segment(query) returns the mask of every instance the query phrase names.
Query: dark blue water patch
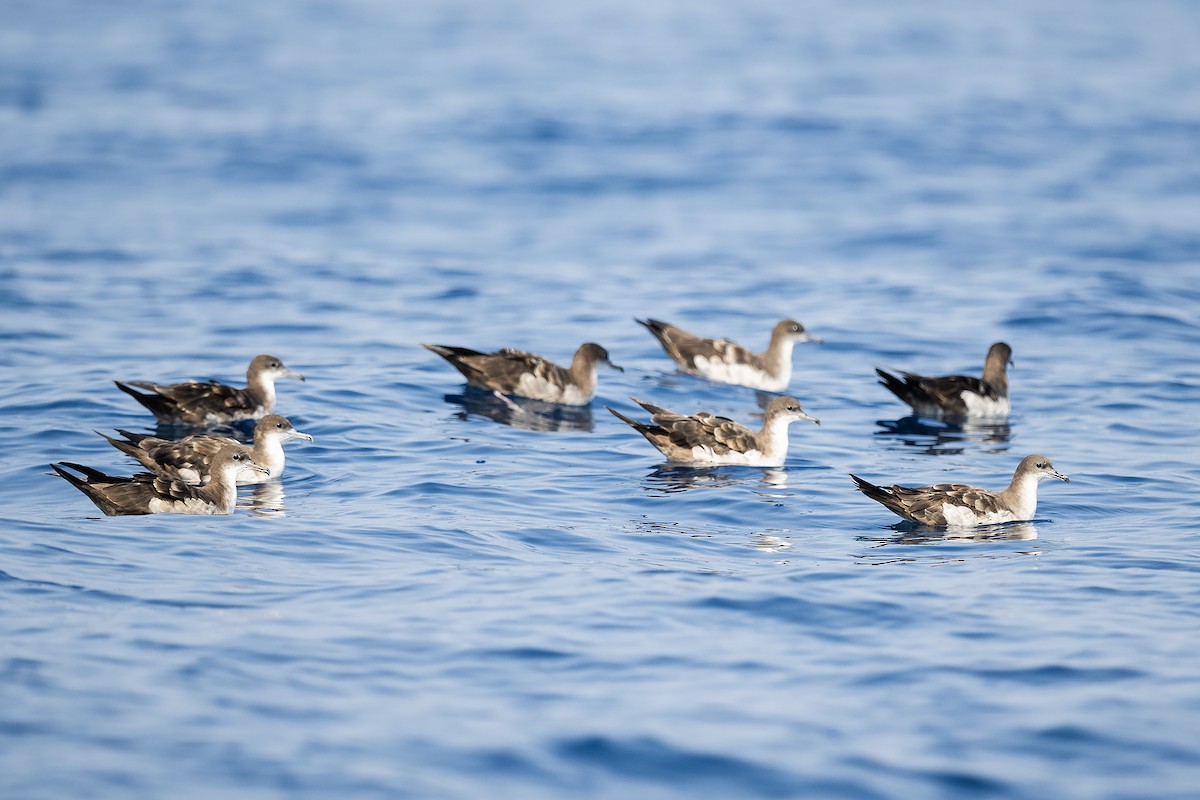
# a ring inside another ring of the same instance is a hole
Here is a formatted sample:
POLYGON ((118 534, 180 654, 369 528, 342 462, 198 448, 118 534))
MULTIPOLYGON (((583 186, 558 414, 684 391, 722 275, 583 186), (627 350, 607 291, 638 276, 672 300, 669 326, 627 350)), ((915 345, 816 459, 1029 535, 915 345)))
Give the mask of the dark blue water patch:
POLYGON ((944 234, 932 229, 916 230, 893 229, 889 230, 877 230, 842 238, 838 244, 838 250, 846 255, 878 250, 893 250, 898 249, 923 251, 940 248, 945 245, 944 234))
POLYGON ((1109 736, 1096 729, 1067 724, 1024 732, 1029 738, 1023 748, 1021 743, 1024 737, 1013 742, 1011 746, 1022 749, 1035 749, 1061 761, 1089 759, 1096 750, 1110 751, 1116 758, 1118 763, 1110 764, 1109 769, 1116 771, 1124 771, 1131 768, 1140 772, 1146 772, 1139 764, 1147 754, 1155 760, 1171 761, 1184 765, 1195 765, 1199 754, 1196 749, 1174 743, 1149 741, 1128 736, 1109 736))
POLYGON ((26 184, 37 186, 60 183, 95 182, 117 178, 114 166, 94 161, 45 160, 20 163, 11 163, 0 165, 0 194, 11 192, 13 188, 26 184))
POLYGON ((55 725, 41 720, 29 720, 5 718, 0 720, 0 739, 8 737, 15 739, 23 739, 27 737, 37 737, 51 735, 55 733, 57 729, 55 725))
POLYGON ((372 203, 355 202, 314 208, 296 209, 270 214, 266 218, 271 224, 287 228, 313 228, 351 225, 374 219, 384 219, 389 216, 390 209, 383 205, 372 203))
POLYGON ((1188 263, 1200 260, 1200 237, 1190 232, 1179 232, 1160 230, 1153 235, 1136 241, 1106 244, 1098 244, 1076 247, 1071 254, 1082 260, 1108 260, 1141 263, 1188 263))
POLYGON ((37 69, 21 68, 5 63, 0 71, 0 108, 5 107, 14 108, 25 114, 35 114, 46 106, 48 93, 47 76, 37 69))
POLYGON ((53 263, 90 263, 94 262, 98 264, 128 264, 146 261, 145 255, 117 249, 48 249, 37 254, 38 259, 53 263))
POLYGON ((902 604, 883 601, 845 601, 833 603, 819 603, 795 597, 781 596, 769 596, 761 599, 735 599, 723 597, 709 597, 691 603, 696 608, 738 612, 752 617, 770 619, 810 629, 817 634, 837 638, 847 631, 881 626, 895 628, 907 627, 915 622, 912 612, 902 604))
POLYGON ((1128 668, 1088 668, 1054 664, 1037 667, 1010 669, 983 669, 967 668, 952 671, 982 679, 991 682, 1003 683, 1010 682, 1031 686, 1081 685, 1094 683, 1103 684, 1141 679, 1148 677, 1144 672, 1128 668))
MULTIPOLYGON (((615 548, 592 535, 586 530, 577 531, 568 526, 559 528, 529 527, 512 530, 509 534, 522 544, 543 553, 564 550, 574 553, 607 553, 614 552, 615 548)), ((496 520, 503 525, 503 520, 496 520)))
POLYGON ((562 662, 576 658, 576 654, 563 651, 537 647, 518 647, 512 648, 472 651, 462 654, 471 661, 496 659, 503 660, 513 660, 523 662, 562 662))
POLYGON ((863 771, 867 776, 886 775, 894 780, 898 779, 909 786, 915 796, 955 798, 998 798, 1022 796, 1012 783, 978 773, 960 769, 922 769, 899 766, 868 757, 855 757, 847 760, 848 765, 857 771, 863 771))
MULTIPOLYGON (((6 686, 20 686, 31 691, 44 691, 52 688, 53 684, 47 676, 47 663, 41 660, 21 657, 10 657, 0 663, 0 683, 6 686)), ((5 578, 0 572, 0 581, 5 578)))
POLYGON ((772 129, 788 133, 811 134, 826 134, 840 132, 844 126, 833 117, 828 118, 793 115, 785 115, 769 120, 768 127, 772 129))
MULTIPOLYGON (((58 332, 54 331, 33 331, 29 330, 13 331, 6 331, 0 330, 0 340, 26 345, 21 349, 26 352, 36 352, 38 345, 36 344, 40 339, 43 343, 68 338, 72 335, 65 331, 58 332)), ((28 301, 23 301, 19 298, 10 298, 12 302, 9 309, 26 305, 28 301)), ((6 305, 6 301, 0 301, 0 307, 6 305)))
POLYGON ((215 142, 211 146, 221 155, 221 159, 213 169, 218 180, 245 183, 295 183, 319 173, 353 173, 367 165, 367 158, 356 149, 344 143, 325 138, 311 131, 294 131, 284 135, 260 138, 245 137, 215 142))
POLYGON ((1180 572, 1193 573, 1200 572, 1200 564, 1162 558, 1134 558, 1120 561, 1111 565, 1112 570, 1145 570, 1153 572, 1180 572))
MULTIPOLYGON (((671 788, 701 795, 721 796, 727 793, 742 797, 792 797, 801 792, 803 785, 799 777, 778 768, 719 753, 709 753, 682 749, 649 737, 622 739, 600 736, 586 736, 572 739, 564 739, 553 744, 553 751, 568 762, 622 779, 660 783, 671 788)), ((871 796, 846 787, 852 791, 847 797, 871 796)))
POLYGON ((517 184, 507 182, 478 187, 481 192, 500 195, 529 192, 542 197, 565 196, 577 196, 584 197, 622 195, 652 195, 703 191, 719 187, 726 179, 718 175, 659 174, 631 173, 622 173, 566 177, 562 176, 536 178, 517 184))
POLYGON ((247 319, 243 324, 235 326, 214 326, 212 330, 218 336, 238 337, 247 332, 251 332, 256 336, 266 338, 271 336, 273 341, 284 342, 293 341, 292 337, 322 332, 329 332, 335 330, 334 326, 316 319, 306 322, 266 322, 260 319, 247 319))
POLYGON ((475 286, 454 286, 445 290, 431 299, 435 301, 447 302, 462 299, 470 299, 478 297, 480 294, 479 289, 475 286))

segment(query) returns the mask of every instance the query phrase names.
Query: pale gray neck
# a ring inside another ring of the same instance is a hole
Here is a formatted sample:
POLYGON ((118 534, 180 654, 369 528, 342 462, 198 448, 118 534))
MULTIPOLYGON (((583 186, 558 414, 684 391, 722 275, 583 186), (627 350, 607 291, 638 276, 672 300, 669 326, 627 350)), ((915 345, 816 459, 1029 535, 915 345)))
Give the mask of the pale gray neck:
POLYGON ((248 373, 247 378, 247 390, 262 406, 267 414, 272 412, 276 396, 273 376, 265 372, 252 375, 248 373))
POLYGON ((214 473, 207 484, 200 488, 199 493, 207 500, 215 505, 223 513, 230 513, 236 503, 237 491, 233 470, 226 469, 219 473, 214 473))
POLYGON ((766 352, 761 356, 768 369, 773 375, 784 376, 790 381, 793 351, 796 341, 786 334, 773 335, 773 337, 766 352))
POLYGON ((779 415, 768 415, 761 430, 756 436, 760 451, 770 458, 786 452, 788 447, 788 430, 791 423, 795 419, 779 415))
POLYGON ((1031 519, 1036 511, 1038 486, 1040 481, 1039 477, 1030 473, 1017 473, 1008 487, 1000 493, 1001 499, 1008 508, 1012 509, 1019 519, 1031 519))
POLYGON ((251 458, 255 463, 268 469, 272 476, 278 475, 282 470, 285 459, 283 443, 283 438, 272 433, 266 433, 262 435, 256 435, 254 444, 250 451, 251 458))

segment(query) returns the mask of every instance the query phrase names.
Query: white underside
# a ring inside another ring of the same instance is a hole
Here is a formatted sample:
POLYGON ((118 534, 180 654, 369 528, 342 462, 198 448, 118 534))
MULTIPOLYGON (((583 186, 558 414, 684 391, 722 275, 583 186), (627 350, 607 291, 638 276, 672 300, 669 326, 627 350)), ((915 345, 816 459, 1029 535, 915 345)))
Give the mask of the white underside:
POLYGON ((1023 518, 1008 511, 981 515, 966 507, 947 504, 943 508, 942 512, 949 527, 965 527, 997 524, 1016 521, 1023 518))
POLYGON ((1038 478, 1027 478, 1020 484, 1014 508, 981 515, 972 509, 962 506, 945 504, 942 511, 948 526, 960 527, 997 524, 1018 521, 1032 520, 1036 514, 1038 478))
MULTIPOLYGON (((976 420, 999 419, 1007 417, 1011 409, 1011 402, 1006 398, 997 400, 983 397, 972 392, 962 392, 960 396, 966 408, 965 416, 976 420)), ((937 419, 947 416, 946 410, 939 405, 931 404, 916 404, 913 408, 914 414, 928 418, 937 419)))
POLYGON ((773 376, 764 371, 742 363, 731 363, 715 358, 710 359, 698 355, 693 361, 695 371, 704 377, 717 382, 746 386, 766 391, 779 392, 786 389, 790 380, 790 370, 785 370, 785 375, 773 376))
POLYGON ((211 503, 197 498, 182 500, 167 500, 155 498, 149 502, 149 510, 153 513, 171 513, 182 514, 213 515, 223 513, 211 503))
POLYGON ((712 448, 707 446, 692 447, 690 458, 686 459, 673 458, 677 462, 700 465, 733 465, 756 466, 782 466, 784 462, 784 457, 770 457, 758 450, 754 450, 743 453, 731 451, 719 454, 714 452, 712 448))
POLYGON ((575 406, 581 406, 589 404, 592 398, 591 394, 586 394, 573 384, 561 386, 551 381, 540 378, 532 374, 528 373, 521 377, 516 389, 513 393, 519 396, 551 403, 575 406))
POLYGON ((686 463, 709 465, 737 465, 771 467, 783 466, 788 451, 788 428, 790 420, 776 418, 767 430, 757 437, 759 442, 766 445, 764 450, 754 449, 743 452, 733 451, 718 453, 709 445, 696 445, 691 450, 691 457, 686 463))
POLYGON ((968 415, 972 417, 979 417, 983 418, 1008 416, 1011 410, 1011 403, 1007 397, 998 399, 986 398, 971 392, 962 392, 961 398, 966 406, 968 415))

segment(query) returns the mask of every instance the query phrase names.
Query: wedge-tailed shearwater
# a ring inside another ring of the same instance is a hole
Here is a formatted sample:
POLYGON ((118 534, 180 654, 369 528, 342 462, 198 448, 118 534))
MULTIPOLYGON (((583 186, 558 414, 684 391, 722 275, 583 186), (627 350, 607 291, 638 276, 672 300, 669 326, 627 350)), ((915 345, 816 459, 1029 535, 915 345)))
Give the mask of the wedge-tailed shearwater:
POLYGON ((597 364, 604 364, 613 369, 623 372, 623 368, 613 363, 605 349, 596 343, 585 343, 578 348, 569 368, 563 368, 540 356, 524 351, 504 349, 489 354, 465 348, 430 344, 421 345, 448 360, 467 380, 468 384, 498 392, 553 403, 575 406, 588 405, 594 396, 597 380, 597 364))
POLYGON ((650 413, 653 424, 646 424, 628 417, 610 407, 609 411, 639 432, 671 461, 684 464, 715 465, 782 466, 786 458, 788 446, 788 427, 793 421, 806 420, 819 424, 819 420, 805 413, 797 400, 791 397, 774 397, 765 411, 763 427, 756 432, 733 420, 703 412, 688 416, 675 413, 635 398, 630 398, 650 413))
POLYGON ((1016 469, 1010 485, 1004 490, 995 492, 964 484, 941 484, 921 487, 877 486, 851 473, 851 478, 864 494, 905 519, 929 526, 952 527, 973 526, 1032 520, 1036 512, 1038 483, 1047 477, 1069 482, 1068 478, 1056 471, 1048 457, 1036 454, 1025 457, 1016 469))
POLYGON ((196 434, 174 441, 117 429, 124 439, 119 439, 97 432, 111 444, 157 474, 191 483, 201 483, 208 480, 213 460, 221 449, 231 445, 243 448, 250 456, 253 462, 267 470, 266 476, 247 469, 237 483, 256 483, 281 475, 285 465, 284 442, 293 439, 313 440, 311 435, 297 431, 289 420, 280 415, 267 414, 255 426, 253 447, 248 447, 231 438, 196 434))
POLYGON ((242 447, 228 446, 219 451, 212 463, 210 482, 200 486, 158 475, 111 476, 95 469, 70 462, 50 465, 55 472, 81 491, 108 516, 166 513, 204 515, 230 514, 236 502, 238 476, 244 471, 267 473, 266 468, 256 465, 242 447), (83 479, 63 469, 68 468, 84 474, 83 479))
POLYGON ((779 392, 786 390, 792 376, 792 353, 795 344, 801 342, 823 343, 822 339, 809 334, 801 323, 790 319, 781 320, 773 329, 767 350, 763 354, 755 353, 731 340, 700 337, 671 324, 652 319, 643 320, 634 318, 638 323, 646 327, 658 340, 668 355, 684 371, 717 382, 746 386, 766 391, 779 392))
POLYGON ((169 385, 142 381, 115 382, 118 387, 138 400, 162 422, 192 425, 206 425, 260 418, 273 411, 276 397, 275 380, 285 377, 305 380, 303 375, 290 370, 276 357, 269 355, 258 355, 251 361, 246 373, 247 385, 244 389, 228 386, 212 380, 202 382, 192 381, 169 385), (135 391, 132 387, 147 390, 148 394, 135 391))
POLYGON ((876 373, 882 378, 879 382, 912 408, 915 415, 936 418, 991 418, 1008 416, 1011 408, 1008 392, 1007 367, 1011 360, 1012 349, 1004 341, 992 344, 986 358, 981 378, 957 375, 937 377, 928 377, 901 371, 899 377, 877 368, 876 373))

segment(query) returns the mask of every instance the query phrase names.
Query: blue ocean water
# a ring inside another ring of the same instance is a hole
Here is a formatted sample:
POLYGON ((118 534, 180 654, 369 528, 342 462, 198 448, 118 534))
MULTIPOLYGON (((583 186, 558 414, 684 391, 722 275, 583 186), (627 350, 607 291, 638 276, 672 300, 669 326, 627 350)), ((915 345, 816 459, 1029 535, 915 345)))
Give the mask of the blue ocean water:
POLYGON ((0 36, 0 797, 481 798, 485 797, 1192 798, 1200 784, 1200 556, 1200 49, 1200 9, 1186 1, 974 4, 942 2, 382 2, 7 2, 0 36), (275 353, 309 380, 281 382, 278 408, 316 441, 292 445, 282 481, 246 490, 231 518, 106 518, 46 466, 59 459, 133 472, 92 430, 154 430, 153 421, 111 380, 215 378, 237 383, 258 352, 275 353), (791 390, 823 425, 795 424, 785 468, 675 469, 603 407, 634 411, 631 394, 680 411, 709 410, 754 423, 762 397, 678 374, 633 317, 651 316, 761 348, 774 321, 794 316, 827 343, 798 346, 791 390), (531 349, 564 362, 583 340, 602 343, 626 372, 601 372, 597 401, 577 414, 512 414, 472 393, 422 342, 531 349), (969 536, 910 530, 854 490, 846 473, 910 485, 955 480, 1000 488, 1029 452, 1045 452, 1073 481, 1043 485, 1037 520, 969 536), (1014 412, 1007 424, 954 429, 916 422, 873 378, 876 365, 936 374, 977 371, 990 342, 1012 343, 1014 412))

